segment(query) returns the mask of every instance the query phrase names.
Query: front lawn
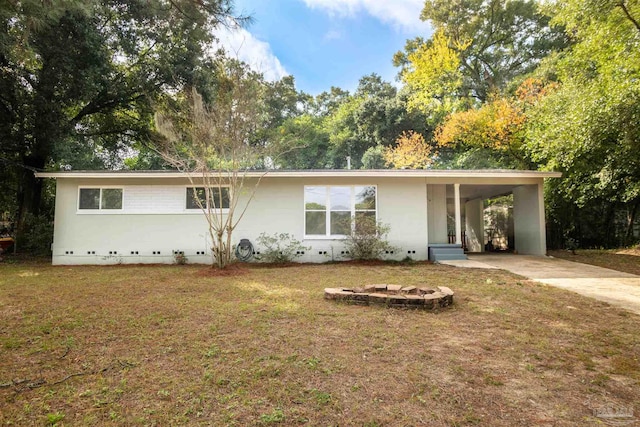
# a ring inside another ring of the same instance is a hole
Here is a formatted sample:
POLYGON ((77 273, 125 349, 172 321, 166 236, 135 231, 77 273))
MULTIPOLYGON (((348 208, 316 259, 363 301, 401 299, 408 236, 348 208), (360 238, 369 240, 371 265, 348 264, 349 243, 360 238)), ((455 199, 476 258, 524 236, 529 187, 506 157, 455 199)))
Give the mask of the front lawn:
POLYGON ((427 264, 370 266, 349 264, 263 268, 251 267, 242 275, 211 276, 200 266, 51 267, 43 263, 0 265, 0 424, 5 425, 337 425, 376 426, 397 425, 584 426, 598 423, 594 410, 610 405, 640 412, 640 321, 639 317, 601 302, 531 282, 505 272, 454 268, 427 264), (323 299, 323 288, 371 284, 446 285, 456 292, 454 307, 433 312, 344 305, 323 299))
POLYGON ((640 247, 635 248, 621 249, 583 249, 577 250, 575 254, 565 250, 561 250, 549 251, 549 255, 571 261, 589 264, 612 269, 638 275, 640 275, 640 247))

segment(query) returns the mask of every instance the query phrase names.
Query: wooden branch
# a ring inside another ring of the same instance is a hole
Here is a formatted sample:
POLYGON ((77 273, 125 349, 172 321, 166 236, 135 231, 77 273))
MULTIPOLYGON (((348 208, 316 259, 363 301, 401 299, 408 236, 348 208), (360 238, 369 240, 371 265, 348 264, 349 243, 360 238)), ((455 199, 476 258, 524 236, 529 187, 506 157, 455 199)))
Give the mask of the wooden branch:
POLYGON ((137 135, 134 131, 133 133, 131 128, 120 128, 118 129, 106 130, 102 131, 84 132, 77 132, 77 134, 86 137, 101 136, 121 134, 133 137, 137 135))
POLYGON ((51 383, 46 383, 49 385, 57 385, 62 383, 70 379, 75 377, 87 375, 92 373, 94 373, 90 371, 88 372, 82 372, 74 373, 70 374, 59 380, 51 383))
POLYGON ((616 5, 621 8, 624 13, 629 21, 631 21, 638 31, 640 31, 640 24, 631 14, 626 5, 624 0, 622 0, 616 5))
POLYGON ((51 386, 58 385, 72 378, 80 376, 100 374, 116 367, 120 367, 120 369, 130 368, 136 366, 135 364, 126 361, 116 360, 111 364, 100 369, 95 370, 83 371, 70 374, 56 381, 50 382, 42 378, 34 379, 36 380, 24 379, 13 380, 7 383, 1 383, 0 388, 16 387, 16 391, 22 391, 28 389, 35 389, 44 386, 51 386))
POLYGON ((133 91, 126 95, 130 95, 112 99, 107 99, 100 102, 96 100, 90 102, 68 122, 72 125, 78 123, 83 118, 89 115, 104 111, 129 102, 135 101, 145 96, 144 94, 136 93, 138 91, 133 91))
POLYGON ((66 357, 70 351, 70 347, 68 346, 67 345, 65 352, 57 359, 62 359, 66 357))
POLYGON ((1 383, 0 388, 6 388, 26 384, 25 388, 30 388, 30 389, 39 387, 45 384, 47 382, 42 379, 33 380, 29 379, 20 379, 16 380, 13 380, 7 383, 1 383))

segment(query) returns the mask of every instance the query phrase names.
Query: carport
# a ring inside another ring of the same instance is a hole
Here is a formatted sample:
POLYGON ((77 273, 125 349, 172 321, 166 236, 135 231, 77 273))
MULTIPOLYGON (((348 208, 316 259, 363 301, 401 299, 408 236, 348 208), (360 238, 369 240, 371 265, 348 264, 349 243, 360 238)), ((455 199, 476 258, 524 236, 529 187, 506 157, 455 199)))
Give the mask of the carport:
POLYGON ((514 245, 512 249, 521 254, 538 255, 546 255, 546 235, 543 182, 545 178, 561 177, 560 173, 550 172, 526 171, 469 171, 470 176, 458 176, 452 181, 442 182, 442 179, 428 181, 427 190, 428 199, 429 235, 428 241, 430 246, 449 244, 464 247, 467 252, 479 253, 485 251, 484 200, 513 194, 513 235, 514 245))

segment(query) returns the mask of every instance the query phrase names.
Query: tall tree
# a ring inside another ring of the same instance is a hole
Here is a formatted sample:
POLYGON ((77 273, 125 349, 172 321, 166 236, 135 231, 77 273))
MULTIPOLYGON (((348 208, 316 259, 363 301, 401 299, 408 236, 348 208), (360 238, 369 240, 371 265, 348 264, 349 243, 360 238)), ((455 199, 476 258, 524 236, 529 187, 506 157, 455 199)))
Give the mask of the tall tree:
POLYGON ((640 77, 640 28, 635 24, 640 17, 640 5, 636 2, 598 2, 570 0, 549 4, 550 12, 554 14, 554 21, 566 27, 574 40, 574 46, 562 55, 550 58, 538 72, 541 76, 550 76, 558 80, 558 88, 547 96, 532 110, 527 131, 528 147, 533 157, 547 168, 563 171, 564 178, 551 186, 549 195, 553 206, 558 206, 550 212, 556 224, 584 245, 598 245, 611 246, 628 243, 640 204, 640 77), (625 230, 616 230, 617 224, 624 224, 625 230), (626 220, 620 221, 619 216, 627 216, 626 220))
POLYGON ((273 134, 289 119, 295 118, 301 115, 303 111, 311 101, 311 97, 303 92, 296 91, 294 76, 286 76, 279 80, 272 82, 264 81, 263 75, 258 78, 262 80, 265 88, 261 106, 262 113, 256 123, 253 138, 255 144, 266 145, 272 140, 278 136, 273 134))
POLYGON ((208 104, 194 89, 184 96, 177 111, 164 111, 156 115, 157 129, 165 138, 159 144, 159 152, 166 161, 186 175, 194 187, 192 194, 194 204, 201 209, 208 225, 212 252, 212 264, 220 269, 226 267, 232 260, 232 242, 233 232, 242 218, 254 195, 260 180, 250 181, 246 174, 257 165, 263 164, 266 153, 264 147, 253 144, 251 140, 255 124, 263 112, 262 100, 266 89, 264 82, 249 71, 245 64, 235 61, 223 61, 218 64, 218 84, 214 95, 208 104))
POLYGON ((481 107, 453 113, 437 128, 434 139, 440 147, 470 149, 481 149, 485 150, 505 167, 514 167, 522 169, 528 169, 532 166, 528 160, 524 146, 524 133, 526 118, 523 108, 516 100, 504 98, 497 98, 486 103, 481 107))
POLYGON ((407 104, 407 96, 405 92, 400 92, 388 82, 383 81, 380 76, 374 74, 362 77, 355 93, 344 101, 330 114, 325 118, 325 125, 330 137, 329 163, 334 167, 344 167, 346 163, 346 158, 350 156, 353 167, 361 167, 363 154, 372 147, 392 145, 402 131, 413 130, 422 133, 428 133, 426 120, 420 111, 408 111, 407 104))
POLYGON ((0 136, 3 142, 0 151, 4 161, 17 166, 14 170, 19 225, 27 213, 39 213, 43 182, 34 178, 32 170, 54 166, 57 162, 56 147, 74 141, 81 147, 114 152, 128 148, 135 142, 148 142, 152 119, 152 106, 170 88, 176 90, 185 85, 197 85, 207 79, 207 45, 212 39, 211 30, 232 15, 232 9, 229 0, 126 1, 117 0, 102 2, 4 2, 0 8, 0 114, 0 136))
POLYGON ((461 92, 463 81, 463 74, 460 68, 461 62, 459 50, 465 47, 459 45, 455 48, 449 47, 455 43, 451 40, 441 31, 437 31, 431 39, 419 45, 411 47, 412 51, 407 54, 407 59, 400 76, 402 80, 407 86, 410 92, 408 107, 413 110, 419 110, 426 114, 430 123, 438 123, 445 114, 463 108, 469 104, 468 96, 461 92))
POLYGON ((308 114, 304 114, 297 117, 289 118, 272 133, 270 142, 279 153, 277 160, 277 166, 289 169, 322 169, 327 167, 328 160, 327 155, 329 148, 329 134, 323 126, 323 118, 308 114))
POLYGON ((493 98, 479 107, 452 113, 435 129, 434 140, 440 148, 439 155, 440 162, 450 167, 463 168, 489 168, 494 167, 528 169, 535 169, 538 165, 531 160, 531 156, 526 144, 526 130, 529 118, 528 113, 545 97, 557 89, 557 84, 537 78, 527 78, 520 85, 512 96, 507 95, 493 98))
MULTIPOLYGON (((458 98, 469 99, 466 106, 473 101, 484 103, 493 94, 500 92, 516 77, 526 74, 534 69, 542 58, 546 57, 549 53, 564 48, 567 40, 562 29, 552 28, 549 24, 550 18, 538 10, 539 2, 532 0, 426 0, 420 19, 431 22, 435 32, 433 38, 426 41, 420 38, 408 41, 404 52, 398 52, 394 57, 394 65, 401 67, 403 79, 410 84, 412 76, 431 70, 431 79, 445 89, 452 89, 458 98), (459 60, 458 73, 453 72, 450 67, 459 60), (445 68, 438 69, 439 61, 445 68)), ((429 87, 426 82, 422 88, 429 87)), ((417 99, 423 103, 429 101, 417 99)))
POLYGON ((325 116, 332 113, 342 104, 347 101, 350 95, 349 92, 338 87, 332 86, 329 91, 325 91, 316 96, 312 104, 312 113, 319 116, 325 116))

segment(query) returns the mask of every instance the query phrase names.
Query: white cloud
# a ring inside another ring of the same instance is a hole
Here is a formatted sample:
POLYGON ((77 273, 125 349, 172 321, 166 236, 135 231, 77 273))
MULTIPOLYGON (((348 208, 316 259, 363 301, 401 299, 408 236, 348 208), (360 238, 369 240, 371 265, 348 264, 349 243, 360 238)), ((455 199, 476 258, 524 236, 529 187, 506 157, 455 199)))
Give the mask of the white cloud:
POLYGON ((340 16, 353 16, 364 10, 369 14, 384 23, 389 24, 398 30, 409 33, 421 33, 429 31, 430 26, 426 23, 421 21, 419 17, 424 5, 424 0, 303 0, 306 5, 311 8, 325 10, 330 13, 340 16))
POLYGON ((325 34, 323 38, 325 41, 329 41, 338 40, 342 38, 344 34, 340 31, 335 29, 332 29, 325 33, 325 34))
POLYGON ((266 80, 273 81, 278 80, 289 74, 279 60, 272 51, 270 46, 267 42, 260 40, 243 28, 235 26, 221 26, 216 30, 215 35, 219 40, 218 46, 223 48, 227 51, 229 55, 245 62, 253 69, 262 73, 266 80))

